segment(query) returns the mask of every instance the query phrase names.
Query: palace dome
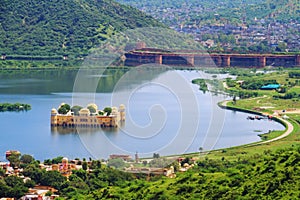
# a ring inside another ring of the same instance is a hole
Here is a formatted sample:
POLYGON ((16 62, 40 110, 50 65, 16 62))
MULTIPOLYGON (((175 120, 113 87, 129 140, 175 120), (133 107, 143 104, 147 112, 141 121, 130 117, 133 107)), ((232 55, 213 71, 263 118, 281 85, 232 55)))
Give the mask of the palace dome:
POLYGON ((57 114, 58 113, 56 109, 54 108, 52 108, 51 113, 52 114, 57 114))
POLYGON ((125 105, 123 104, 122 103, 119 107, 120 110, 125 110, 125 105))
POLYGON ((90 113, 89 109, 85 108, 82 108, 79 112, 80 115, 90 115, 90 113))

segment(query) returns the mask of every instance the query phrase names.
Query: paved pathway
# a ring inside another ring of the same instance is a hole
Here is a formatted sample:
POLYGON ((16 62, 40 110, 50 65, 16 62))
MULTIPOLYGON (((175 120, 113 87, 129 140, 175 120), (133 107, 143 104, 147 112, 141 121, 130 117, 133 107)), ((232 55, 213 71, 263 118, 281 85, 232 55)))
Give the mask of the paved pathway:
MULTIPOLYGON (((256 145, 269 143, 275 141, 279 140, 287 136, 293 132, 294 128, 294 126, 288 121, 282 118, 277 117, 279 118, 277 119, 279 119, 285 123, 286 123, 287 127, 286 126, 286 131, 284 133, 277 137, 269 140, 260 142, 258 143, 246 145, 247 146, 252 146, 256 145)), ((225 106, 226 107, 228 102, 230 101, 228 100, 222 102, 222 106, 225 106)))
POLYGON ((287 136, 293 132, 294 128, 292 124, 288 121, 282 118, 278 118, 285 123, 286 123, 287 127, 286 131, 284 133, 277 137, 270 140, 264 141, 257 144, 263 144, 272 142, 283 138, 287 136))

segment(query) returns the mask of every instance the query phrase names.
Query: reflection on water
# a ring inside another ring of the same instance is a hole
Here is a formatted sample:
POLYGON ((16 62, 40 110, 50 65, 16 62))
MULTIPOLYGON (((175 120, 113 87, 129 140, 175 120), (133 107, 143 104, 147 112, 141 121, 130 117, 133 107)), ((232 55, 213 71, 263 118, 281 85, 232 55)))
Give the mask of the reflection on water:
MULTIPOLYGON (((97 133, 102 134, 118 133, 119 131, 119 127, 89 127, 91 126, 83 127, 78 126, 76 127, 71 127, 55 126, 51 126, 51 133, 54 134, 79 134, 77 133, 84 134, 93 134, 97 133)), ((124 128, 124 122, 120 122, 121 129, 123 126, 124 128)))
MULTIPOLYGON (((74 83, 78 70, 66 70, 63 69, 59 70, 14 70, 10 71, 8 70, 0 73, 0 94, 45 94, 65 92, 72 92, 73 90, 74 83)), ((107 69, 104 73, 97 89, 98 92, 109 92, 113 91, 114 86, 119 78, 128 70, 126 69, 107 69)), ((97 72, 97 70, 87 70, 93 74, 94 76, 97 72)), ((99 77, 93 77, 96 78, 101 78, 99 77)))

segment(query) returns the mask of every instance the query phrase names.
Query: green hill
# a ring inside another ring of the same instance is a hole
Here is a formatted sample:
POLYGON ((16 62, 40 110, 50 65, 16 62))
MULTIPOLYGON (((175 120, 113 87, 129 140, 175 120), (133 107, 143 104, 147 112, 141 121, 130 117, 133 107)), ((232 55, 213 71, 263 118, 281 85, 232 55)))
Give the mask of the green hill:
POLYGON ((138 27, 144 27, 163 26, 159 22, 136 9, 128 6, 122 5, 111 0, 12 0, 2 0, 0 4, 0 54, 15 55, 46 56, 61 56, 65 54, 76 57, 86 55, 90 49, 100 44, 100 42, 108 38, 117 32, 138 27))

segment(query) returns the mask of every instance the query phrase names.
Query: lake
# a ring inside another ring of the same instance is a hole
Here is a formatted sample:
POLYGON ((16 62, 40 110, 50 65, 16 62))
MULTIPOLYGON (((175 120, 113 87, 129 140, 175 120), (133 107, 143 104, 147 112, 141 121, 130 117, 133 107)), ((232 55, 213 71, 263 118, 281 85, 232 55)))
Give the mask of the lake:
POLYGON ((94 70, 52 70, 10 71, 2 72, 0 76, 0 95, 1 103, 6 102, 13 103, 17 102, 30 104, 33 109, 27 112, 0 112, 1 129, 0 134, 0 160, 5 160, 5 150, 19 150, 23 154, 31 154, 37 159, 42 160, 59 156, 65 156, 69 158, 102 158, 107 159, 110 154, 128 154, 133 157, 136 152, 142 157, 152 156, 154 152, 163 155, 172 155, 198 151, 200 146, 205 150, 209 150, 240 145, 260 141, 258 134, 267 132, 271 130, 284 130, 283 126, 275 121, 265 120, 246 120, 249 114, 221 109, 217 106, 217 102, 230 98, 224 95, 216 95, 208 92, 204 93, 199 90, 197 85, 193 85, 190 81, 196 78, 212 76, 199 71, 134 68, 134 70, 109 70, 99 73, 94 70), (109 106, 119 106, 122 102, 126 107, 126 122, 118 128, 82 129, 50 128, 50 113, 52 108, 56 108, 63 102, 73 105, 80 105, 85 106, 89 103, 95 102, 100 109, 109 106))

